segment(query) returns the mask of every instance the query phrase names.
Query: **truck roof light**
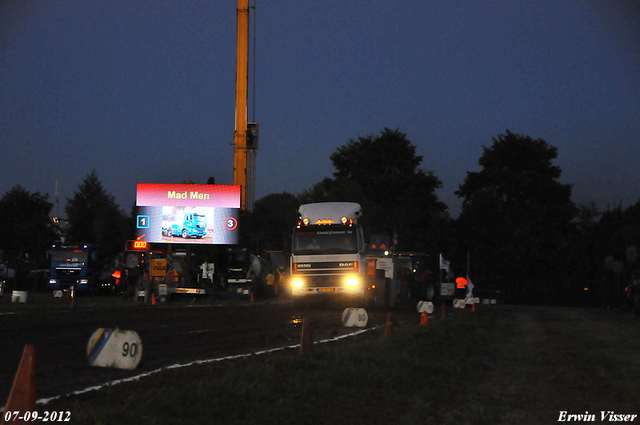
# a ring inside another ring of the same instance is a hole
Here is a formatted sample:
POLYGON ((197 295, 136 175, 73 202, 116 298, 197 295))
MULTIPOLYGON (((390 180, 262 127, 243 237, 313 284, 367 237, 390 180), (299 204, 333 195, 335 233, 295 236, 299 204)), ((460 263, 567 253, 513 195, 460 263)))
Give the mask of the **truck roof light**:
POLYGON ((305 217, 303 220, 302 220, 305 226, 309 224, 309 219, 305 217))
POLYGON ((341 219, 342 224, 345 225, 346 225, 348 220, 346 216, 343 216, 341 219))
POLYGON ((318 219, 316 222, 316 224, 323 225, 331 225, 333 222, 333 220, 329 219, 318 219))

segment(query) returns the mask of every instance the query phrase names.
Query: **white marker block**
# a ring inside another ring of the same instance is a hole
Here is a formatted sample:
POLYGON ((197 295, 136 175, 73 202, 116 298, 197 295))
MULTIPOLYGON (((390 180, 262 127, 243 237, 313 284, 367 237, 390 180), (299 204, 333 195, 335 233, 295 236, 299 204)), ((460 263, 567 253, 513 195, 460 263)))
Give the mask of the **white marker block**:
POLYGON ((348 308, 343 311, 342 317, 343 325, 346 327, 365 327, 368 322, 368 315, 365 309, 359 308, 348 308))
POLYGON ((27 291, 14 291, 16 290, 12 291, 12 303, 26 303, 27 301, 27 291))
POLYGON ((453 306, 454 308, 463 309, 465 308, 466 303, 465 299, 454 299, 453 302, 453 306))
POLYGON ((418 313, 423 313, 432 314, 434 310, 434 306, 432 302, 426 301, 419 301, 417 305, 417 309, 418 313))
POLYGON ((122 331, 118 329, 113 330, 104 328, 98 328, 92 335, 87 346, 87 356, 90 365, 100 367, 109 367, 132 370, 136 368, 140 361, 142 356, 143 346, 140 338, 135 331, 122 331))

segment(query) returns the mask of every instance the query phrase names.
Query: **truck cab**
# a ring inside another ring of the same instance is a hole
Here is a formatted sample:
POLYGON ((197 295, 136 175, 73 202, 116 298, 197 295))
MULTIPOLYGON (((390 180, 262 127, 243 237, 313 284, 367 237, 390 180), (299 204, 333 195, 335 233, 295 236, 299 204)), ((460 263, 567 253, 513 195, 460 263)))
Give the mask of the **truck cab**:
POLYGON ((169 236, 180 236, 185 239, 192 237, 201 238, 206 235, 207 220, 205 215, 194 213, 189 213, 184 215, 183 222, 180 224, 174 224, 169 227, 167 231, 169 236))
POLYGON ((293 232, 292 251, 290 259, 290 287, 294 302, 323 296, 357 298, 364 300, 368 284, 366 272, 367 264, 364 254, 366 248, 362 229, 358 223, 362 213, 360 204, 345 202, 329 202, 325 203, 306 204, 299 207, 300 219, 293 232))
POLYGON ((96 288, 99 269, 97 262, 97 246, 90 244, 53 244, 48 253, 51 265, 50 272, 49 289, 54 290, 60 290, 73 288, 78 292, 93 292, 96 288))
POLYGON ((227 249, 227 258, 226 281, 227 290, 240 296, 244 295, 249 296, 253 288, 252 257, 247 248, 237 247, 232 247, 227 249))

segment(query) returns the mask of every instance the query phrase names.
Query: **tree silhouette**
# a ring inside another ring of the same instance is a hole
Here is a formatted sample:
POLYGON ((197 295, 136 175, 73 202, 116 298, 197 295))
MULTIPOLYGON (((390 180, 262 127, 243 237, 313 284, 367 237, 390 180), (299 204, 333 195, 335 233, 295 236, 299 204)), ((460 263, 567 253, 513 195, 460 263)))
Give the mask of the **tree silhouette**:
POLYGON ((0 250, 4 252, 4 259, 14 263, 40 260, 44 261, 44 253, 55 240, 55 233, 49 215, 53 207, 52 203, 48 201, 48 195, 43 195, 38 192, 30 193, 18 184, 4 194, 0 201, 0 223, 2 223, 2 238, 0 238, 0 250))
POLYGON ((256 253, 260 253, 264 250, 286 250, 290 249, 288 240, 290 239, 293 227, 297 220, 297 211, 299 203, 295 196, 286 192, 279 194, 271 194, 266 196, 255 202, 252 212, 248 214, 245 226, 241 226, 242 236, 247 245, 256 253))
POLYGON ((123 248, 127 233, 127 221, 125 213, 119 208, 113 196, 106 192, 94 169, 90 174, 85 177, 72 198, 68 198, 65 210, 69 224, 67 232, 67 241, 72 242, 99 244, 100 248, 101 258, 109 258, 118 254, 123 248))
POLYGON ((561 184, 558 180, 561 174, 560 168, 551 163, 557 156, 557 149, 541 139, 515 134, 507 130, 506 134, 496 136, 491 147, 483 146, 483 154, 478 162, 483 169, 478 172, 469 172, 456 194, 464 199, 462 212, 458 220, 458 239, 466 242, 478 274, 487 282, 491 282, 513 300, 524 293, 549 296, 562 285, 563 261, 567 261, 569 254, 567 238, 576 209, 571 199, 571 185, 561 184))
POLYGON ((333 179, 327 178, 301 194, 301 200, 305 202, 332 201, 352 201, 361 203, 364 211, 362 221, 369 233, 382 233, 390 236, 397 234, 400 248, 407 250, 435 250, 442 221, 446 219, 446 205, 439 200, 435 192, 443 184, 432 172, 419 169, 423 157, 416 154, 416 149, 402 131, 384 128, 380 134, 350 139, 348 143, 338 148, 330 157, 336 170, 333 174, 333 179))

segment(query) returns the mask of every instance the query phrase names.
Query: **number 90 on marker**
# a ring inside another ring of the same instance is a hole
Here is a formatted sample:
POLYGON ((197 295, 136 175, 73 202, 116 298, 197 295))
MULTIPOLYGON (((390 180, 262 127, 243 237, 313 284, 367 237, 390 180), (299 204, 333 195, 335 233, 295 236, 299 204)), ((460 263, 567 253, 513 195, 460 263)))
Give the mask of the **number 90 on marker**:
POLYGON ((125 341, 122 346, 122 356, 125 357, 134 357, 137 355, 138 349, 138 344, 135 342, 130 343, 126 341, 125 341))
POLYGON ((138 334, 134 331, 124 331, 117 329, 98 328, 92 335, 87 346, 87 357, 90 365, 100 367, 111 367, 123 369, 135 369, 141 360, 142 354, 142 342, 138 334))

